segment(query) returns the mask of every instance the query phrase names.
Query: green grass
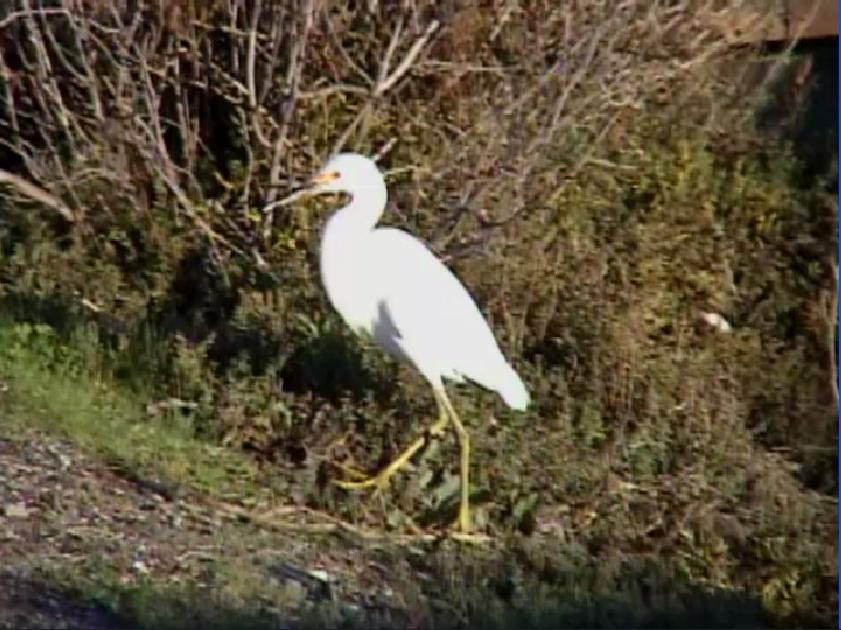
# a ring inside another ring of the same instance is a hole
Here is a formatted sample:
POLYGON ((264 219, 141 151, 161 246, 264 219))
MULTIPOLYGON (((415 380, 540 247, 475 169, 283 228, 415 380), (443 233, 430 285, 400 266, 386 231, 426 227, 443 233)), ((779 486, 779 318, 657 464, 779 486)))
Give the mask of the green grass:
MULTIPOLYGON (((3 321, 0 327, 0 434, 5 438, 31 438, 34 432, 63 437, 133 478, 156 482, 155 486, 212 498, 256 501, 272 493, 271 479, 260 477, 255 463, 239 452, 192 437, 191 430, 167 414, 151 418, 146 412, 146 397, 104 377, 100 358, 82 336, 66 344, 49 326, 3 321)), ((278 620, 256 602, 283 602, 284 595, 245 559, 218 557, 212 562, 212 588, 193 576, 174 584, 152 577, 126 581, 124 572, 114 567, 114 560, 92 553, 74 562, 39 556, 34 562, 37 577, 33 587, 39 592, 46 588, 57 600, 95 605, 115 619, 139 628, 222 627, 275 628, 278 620)), ((218 533, 214 543, 241 550, 256 533, 246 525, 233 523, 218 533)), ((316 610, 313 623, 317 624, 320 612, 316 610)), ((167 540, 152 543, 166 546, 167 540)), ((5 611, 0 610, 0 626, 5 611)))
POLYGON ((33 426, 62 435, 131 475, 157 479, 165 486, 176 490, 197 490, 219 497, 253 497, 264 484, 254 483, 258 476, 256 465, 243 454, 195 438, 192 431, 179 417, 177 411, 150 417, 143 397, 103 378, 98 360, 94 360, 83 339, 74 344, 64 345, 49 326, 24 323, 0 323, 0 378, 6 391, 0 399, 0 424, 9 428, 33 426))

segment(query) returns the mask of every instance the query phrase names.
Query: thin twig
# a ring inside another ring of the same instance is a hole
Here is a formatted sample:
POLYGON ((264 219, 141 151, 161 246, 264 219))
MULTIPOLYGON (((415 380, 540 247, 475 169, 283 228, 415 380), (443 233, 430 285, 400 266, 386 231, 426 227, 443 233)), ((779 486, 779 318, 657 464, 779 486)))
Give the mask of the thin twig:
MULTIPOLYGON (((379 97, 384 94, 408 72, 433 34, 439 28, 440 24, 437 20, 433 20, 427 27, 424 32, 414 43, 406 55, 394 71, 393 73, 378 81, 374 89, 374 95, 379 97)), ((389 60, 387 55, 386 61, 389 60)))
POLYGON ((33 200, 48 206, 57 211, 62 217, 71 222, 75 220, 74 213, 59 199, 43 189, 20 177, 5 170, 0 169, 0 184, 8 184, 17 189, 20 193, 33 200))

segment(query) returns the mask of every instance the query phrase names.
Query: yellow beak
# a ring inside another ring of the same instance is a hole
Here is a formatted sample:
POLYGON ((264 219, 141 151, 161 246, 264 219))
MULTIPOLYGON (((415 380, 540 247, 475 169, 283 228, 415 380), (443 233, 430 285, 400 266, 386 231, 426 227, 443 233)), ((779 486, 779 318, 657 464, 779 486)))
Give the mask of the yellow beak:
POLYGON ((311 180, 312 185, 318 185, 328 183, 335 180, 339 178, 339 173, 334 171, 329 172, 321 173, 315 176, 311 180))

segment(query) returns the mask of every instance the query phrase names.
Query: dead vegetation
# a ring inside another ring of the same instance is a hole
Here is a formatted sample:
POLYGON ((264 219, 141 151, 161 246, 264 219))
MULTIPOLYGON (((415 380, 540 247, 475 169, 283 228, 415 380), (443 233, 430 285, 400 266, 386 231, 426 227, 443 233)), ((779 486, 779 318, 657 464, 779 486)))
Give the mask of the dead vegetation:
MULTIPOLYGON (((730 47, 717 3, 588 0, 580 3, 324 2, 313 0, 139 3, 17 1, 0 15, 0 184, 6 194, 0 215, 0 297, 10 318, 51 323, 66 339, 84 339, 96 370, 148 397, 150 415, 171 417, 197 435, 252 452, 269 466, 292 464, 302 471, 290 491, 291 501, 366 526, 405 531, 442 522, 452 506, 451 444, 435 442, 379 503, 325 486, 334 459, 372 469, 404 445, 433 405, 415 379, 353 340, 325 304, 314 260, 322 213, 315 205, 279 206, 276 202, 338 148, 380 154, 393 197, 386 220, 421 235, 464 279, 536 396, 535 408, 524 420, 504 416, 489 395, 458 391, 476 440, 477 520, 491 535, 547 536, 605 561, 665 554, 696 584, 751 590, 784 622, 817 606, 823 621, 834 617, 837 568, 825 549, 836 546, 837 392, 836 172, 806 173, 784 143, 756 134, 753 116, 777 86, 801 85, 787 101, 800 107, 809 98, 801 62, 757 61, 756 50, 730 47), (730 329, 717 334, 700 320, 706 313, 725 319, 730 329)), ((542 545, 529 570, 541 575, 557 559, 542 545)))

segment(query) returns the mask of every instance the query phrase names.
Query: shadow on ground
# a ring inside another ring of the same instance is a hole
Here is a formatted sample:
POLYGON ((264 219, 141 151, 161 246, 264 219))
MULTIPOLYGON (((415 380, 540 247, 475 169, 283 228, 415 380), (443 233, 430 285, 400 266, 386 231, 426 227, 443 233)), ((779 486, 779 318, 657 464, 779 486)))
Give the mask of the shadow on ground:
MULTIPOLYGON (((515 586, 496 579, 490 579, 483 592, 465 593, 467 600, 462 602, 427 600, 419 603, 419 610, 365 600, 364 592, 354 596, 355 603, 336 600, 312 602, 285 618, 279 610, 268 610, 258 601, 244 601, 235 606, 222 604, 211 589, 161 587, 152 583, 105 587, 85 594, 69 590, 45 577, 22 577, 13 570, 5 570, 0 576, 0 627, 61 628, 227 628, 231 627, 266 628, 424 628, 606 628, 768 628, 761 605, 745 595, 726 591, 708 591, 694 587, 679 586, 666 590, 666 585, 648 576, 636 576, 640 582, 634 590, 596 598, 583 591, 564 599, 526 592, 514 594, 515 586)), ((403 597, 395 592, 395 601, 403 597)))
POLYGON ((93 603, 52 584, 48 580, 19 575, 13 568, 0 569, 0 628, 84 628, 94 630, 106 630, 114 628, 125 628, 130 621, 106 610, 103 606, 93 603))

